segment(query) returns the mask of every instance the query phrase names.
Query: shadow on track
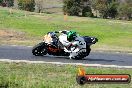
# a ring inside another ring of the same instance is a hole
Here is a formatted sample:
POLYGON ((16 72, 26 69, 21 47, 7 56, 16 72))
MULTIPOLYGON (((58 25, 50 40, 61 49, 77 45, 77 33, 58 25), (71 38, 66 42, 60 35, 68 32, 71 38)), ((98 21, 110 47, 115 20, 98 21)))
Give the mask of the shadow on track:
MULTIPOLYGON (((77 61, 91 61, 89 62, 96 61, 100 61, 103 62, 101 61, 106 62, 112 62, 117 60, 113 60, 103 59, 93 59, 89 58, 85 58, 81 60, 71 59, 77 61)), ((58 59, 63 59, 72 60, 70 59, 68 58, 70 57, 58 56, 52 56, 52 58, 58 58, 56 59, 60 58, 58 59)), ((43 57, 45 57, 44 55, 43 57)), ((48 57, 47 55, 46 57, 48 57)), ((49 57, 51 57, 50 55, 49 57)))
POLYGON ((110 62, 117 61, 115 60, 110 60, 100 59, 96 59, 86 58, 88 59, 84 59, 82 60, 93 61, 99 61, 110 62))

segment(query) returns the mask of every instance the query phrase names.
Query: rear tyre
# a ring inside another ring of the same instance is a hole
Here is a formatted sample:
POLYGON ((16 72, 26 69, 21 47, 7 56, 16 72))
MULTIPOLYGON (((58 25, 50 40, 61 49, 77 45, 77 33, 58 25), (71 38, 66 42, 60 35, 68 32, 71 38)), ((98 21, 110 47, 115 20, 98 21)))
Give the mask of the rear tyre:
POLYGON ((46 44, 43 42, 42 42, 38 44, 33 47, 32 51, 33 55, 38 56, 42 56, 47 54, 46 44))

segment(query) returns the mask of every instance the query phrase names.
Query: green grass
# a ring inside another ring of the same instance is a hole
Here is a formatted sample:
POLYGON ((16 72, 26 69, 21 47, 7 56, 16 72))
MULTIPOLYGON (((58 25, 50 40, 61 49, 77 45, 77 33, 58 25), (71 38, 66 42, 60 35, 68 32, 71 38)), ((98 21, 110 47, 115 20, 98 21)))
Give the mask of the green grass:
POLYGON ((63 15, 51 14, 46 14, 42 13, 41 15, 36 13, 31 13, 27 12, 27 17, 25 17, 24 12, 25 11, 16 11, 15 9, 13 14, 9 14, 9 11, 6 9, 0 8, 0 29, 11 29, 19 31, 23 31, 26 32, 28 37, 35 37, 39 39, 46 33, 49 31, 61 30, 65 29, 69 30, 71 29, 76 31, 81 35, 95 36, 96 37, 100 40, 99 41, 95 46, 96 48, 99 47, 108 46, 104 48, 111 48, 115 49, 116 47, 119 48, 127 48, 131 50, 132 50, 132 21, 121 21, 117 20, 101 19, 96 18, 80 17, 68 16, 67 22, 63 20, 63 15))
MULTIPOLYGON (((131 82, 130 84, 88 84, 81 86, 77 84, 75 78, 76 80, 76 75, 78 71, 78 66, 66 65, 62 65, 44 64, 37 64, 19 63, 12 63, 0 62, 0 86, 3 88, 131 88, 132 86, 131 82)), ((88 74, 128 74, 132 75, 132 69, 125 69, 109 68, 85 67, 84 68, 88 74)))

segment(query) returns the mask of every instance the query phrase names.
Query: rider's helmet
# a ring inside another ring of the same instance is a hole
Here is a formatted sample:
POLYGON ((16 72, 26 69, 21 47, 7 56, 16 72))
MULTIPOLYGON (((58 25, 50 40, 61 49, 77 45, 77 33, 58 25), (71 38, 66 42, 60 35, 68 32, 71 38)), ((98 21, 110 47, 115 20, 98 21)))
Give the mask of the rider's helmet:
POLYGON ((67 39, 69 42, 74 41, 77 36, 76 32, 72 31, 69 31, 67 34, 67 39))

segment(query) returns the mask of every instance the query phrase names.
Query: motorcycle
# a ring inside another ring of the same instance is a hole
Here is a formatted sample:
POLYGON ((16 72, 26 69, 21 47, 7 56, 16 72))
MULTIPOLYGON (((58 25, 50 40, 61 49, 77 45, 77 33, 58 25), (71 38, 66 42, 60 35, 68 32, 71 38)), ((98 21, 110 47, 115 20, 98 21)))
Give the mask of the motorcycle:
MULTIPOLYGON (((70 54, 69 52, 65 52, 64 50, 64 46, 63 45, 59 40, 59 39, 58 35, 54 32, 48 32, 44 37, 43 41, 33 47, 32 52, 33 55, 38 56, 43 56, 47 54, 55 56, 69 56, 70 54)), ((88 56, 91 50, 90 46, 93 44, 94 44, 99 41, 98 40, 98 39, 94 37, 85 36, 81 36, 83 39, 84 37, 84 39, 86 43, 86 52, 79 53, 75 58, 76 59, 82 59, 87 56, 88 56)))

